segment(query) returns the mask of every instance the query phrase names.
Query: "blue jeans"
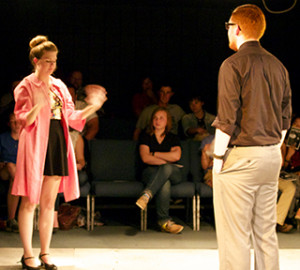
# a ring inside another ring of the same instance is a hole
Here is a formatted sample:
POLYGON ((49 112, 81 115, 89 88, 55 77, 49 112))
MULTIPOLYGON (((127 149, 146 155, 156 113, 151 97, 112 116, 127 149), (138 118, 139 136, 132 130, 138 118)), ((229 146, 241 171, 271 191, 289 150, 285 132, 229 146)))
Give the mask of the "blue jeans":
POLYGON ((176 166, 177 165, 171 164, 163 164, 165 165, 154 166, 150 166, 146 168, 143 172, 142 176, 142 180, 146 186, 144 192, 150 193, 152 199, 155 195, 156 201, 156 209, 158 221, 159 225, 163 225, 167 221, 171 219, 169 215, 169 211, 171 195, 171 185, 179 184, 182 180, 182 176, 181 169, 176 166))

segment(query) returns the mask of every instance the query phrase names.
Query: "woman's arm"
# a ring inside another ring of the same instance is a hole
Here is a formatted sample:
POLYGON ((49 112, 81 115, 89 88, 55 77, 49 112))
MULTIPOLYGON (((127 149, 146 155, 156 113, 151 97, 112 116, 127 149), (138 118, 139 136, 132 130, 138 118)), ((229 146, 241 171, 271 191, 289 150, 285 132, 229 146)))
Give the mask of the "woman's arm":
POLYGON ((181 157, 181 147, 179 146, 175 146, 171 148, 170 152, 154 152, 154 157, 155 157, 159 158, 165 161, 170 163, 177 162, 181 157))
POLYGON ((84 142, 82 137, 79 133, 78 136, 75 148, 75 153, 77 168, 77 170, 83 170, 81 169, 85 167, 84 147, 84 142))
POLYGON ((205 170, 213 165, 213 160, 207 155, 206 151, 209 149, 210 145, 211 144, 206 144, 202 150, 201 155, 201 165, 204 170, 205 170))
POLYGON ((142 160, 145 164, 152 165, 160 165, 168 163, 164 160, 153 155, 150 151, 150 149, 148 145, 141 144, 139 147, 139 150, 140 156, 142 160))

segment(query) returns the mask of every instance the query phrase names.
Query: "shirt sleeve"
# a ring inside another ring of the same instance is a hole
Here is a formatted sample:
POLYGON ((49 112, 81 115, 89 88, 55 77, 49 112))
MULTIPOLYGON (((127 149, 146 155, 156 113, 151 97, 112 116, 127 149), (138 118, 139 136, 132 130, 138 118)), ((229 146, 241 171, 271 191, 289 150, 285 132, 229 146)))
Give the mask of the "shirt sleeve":
POLYGON ((291 96, 291 90, 289 76, 287 70, 286 71, 286 82, 283 95, 282 108, 282 129, 285 130, 290 129, 292 111, 291 96))
POLYGON ((145 132, 142 132, 142 133, 139 139, 139 145, 146 145, 150 147, 150 135, 145 132))
POLYGON ((218 113, 216 118, 212 125, 214 127, 219 129, 231 137, 236 127, 236 123, 238 112, 240 108, 240 91, 239 74, 229 62, 225 60, 220 68, 218 82, 218 113))
POLYGON ((197 123, 194 121, 192 121, 192 116, 189 114, 187 114, 183 116, 182 121, 182 127, 185 135, 188 136, 190 135, 187 134, 187 130, 192 127, 193 128, 198 127, 193 123, 197 123))

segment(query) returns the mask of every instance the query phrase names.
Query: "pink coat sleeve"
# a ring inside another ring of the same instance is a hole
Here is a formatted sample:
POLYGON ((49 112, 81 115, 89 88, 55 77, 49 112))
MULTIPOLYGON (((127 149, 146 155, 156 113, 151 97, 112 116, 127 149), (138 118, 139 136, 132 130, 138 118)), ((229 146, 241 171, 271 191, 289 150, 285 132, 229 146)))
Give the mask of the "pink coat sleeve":
POLYGON ((15 102, 16 100, 14 111, 16 118, 25 129, 29 131, 30 130, 34 127, 35 123, 35 120, 30 126, 26 126, 27 122, 27 117, 33 106, 33 100, 32 91, 28 91, 30 90, 22 82, 14 91, 15 102))

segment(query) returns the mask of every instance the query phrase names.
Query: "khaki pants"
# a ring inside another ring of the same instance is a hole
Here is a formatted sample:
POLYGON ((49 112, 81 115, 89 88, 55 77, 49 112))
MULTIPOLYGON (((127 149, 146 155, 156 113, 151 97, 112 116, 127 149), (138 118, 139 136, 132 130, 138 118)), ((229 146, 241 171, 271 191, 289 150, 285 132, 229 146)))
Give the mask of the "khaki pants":
POLYGON ((296 188, 295 184, 291 181, 284 180, 280 178, 279 177, 278 188, 281 192, 282 192, 277 203, 277 223, 281 225, 283 225, 287 216, 289 210, 295 194, 296 188))
POLYGON ((220 265, 220 270, 250 270, 250 261, 251 237, 254 250, 255 258, 255 270, 279 270, 278 245, 276 231, 276 205, 278 186, 278 180, 281 162, 281 154, 279 145, 274 146, 254 147, 238 147, 230 148, 226 155, 222 171, 219 174, 213 173, 214 185, 214 205, 220 265))

